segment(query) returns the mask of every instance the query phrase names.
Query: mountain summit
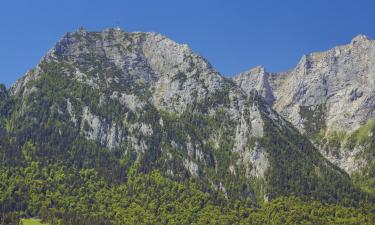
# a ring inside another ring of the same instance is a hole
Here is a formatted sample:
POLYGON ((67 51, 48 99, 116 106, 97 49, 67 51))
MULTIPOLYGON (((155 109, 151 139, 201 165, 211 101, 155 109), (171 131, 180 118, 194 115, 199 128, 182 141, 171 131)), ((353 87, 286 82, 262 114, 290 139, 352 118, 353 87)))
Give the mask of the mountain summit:
MULTIPOLYGON (((301 131, 309 136, 311 140, 330 161, 351 173, 357 174, 358 171, 365 176, 364 180, 373 180, 374 156, 375 145, 373 141, 375 112, 375 41, 363 35, 358 35, 347 45, 339 46, 325 52, 314 53, 303 56, 296 68, 284 73, 269 73, 255 69, 241 74, 232 79, 246 92, 255 89, 265 97, 274 109, 301 131), (266 77, 265 81, 259 77, 266 77)), ((375 188, 372 182, 371 188, 375 188)))

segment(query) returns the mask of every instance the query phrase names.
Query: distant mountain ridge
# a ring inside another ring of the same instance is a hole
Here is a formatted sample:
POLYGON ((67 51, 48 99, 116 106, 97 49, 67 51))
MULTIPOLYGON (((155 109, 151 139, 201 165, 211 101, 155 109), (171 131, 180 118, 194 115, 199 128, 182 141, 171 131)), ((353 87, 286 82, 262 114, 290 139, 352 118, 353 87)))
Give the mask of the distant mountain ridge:
POLYGON ((262 66, 240 74, 232 79, 245 91, 248 92, 254 89, 258 91, 276 111, 288 120, 302 132, 308 135, 320 150, 322 154, 335 164, 351 173, 363 170, 370 174, 367 168, 374 168, 374 159, 375 147, 374 142, 375 98, 375 41, 363 35, 358 35, 347 45, 339 46, 325 52, 314 53, 303 56, 296 68, 284 73, 268 73, 262 66))

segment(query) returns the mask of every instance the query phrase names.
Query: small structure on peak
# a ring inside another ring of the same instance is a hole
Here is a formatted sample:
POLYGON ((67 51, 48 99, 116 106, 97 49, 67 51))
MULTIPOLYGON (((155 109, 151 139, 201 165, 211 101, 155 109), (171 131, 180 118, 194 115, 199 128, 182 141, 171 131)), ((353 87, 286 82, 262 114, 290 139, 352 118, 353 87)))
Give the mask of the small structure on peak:
POLYGON ((80 34, 85 36, 85 34, 86 36, 88 32, 87 31, 82 25, 81 28, 80 26, 76 32, 80 34))
POLYGON ((351 44, 361 43, 365 41, 369 41, 371 39, 367 36, 362 34, 360 34, 358 35, 352 39, 351 44))
POLYGON ((80 32, 85 32, 87 30, 82 26, 80 26, 78 30, 80 32))
POLYGON ((116 25, 114 29, 114 30, 119 31, 121 31, 122 30, 120 26, 120 21, 116 21, 116 25))

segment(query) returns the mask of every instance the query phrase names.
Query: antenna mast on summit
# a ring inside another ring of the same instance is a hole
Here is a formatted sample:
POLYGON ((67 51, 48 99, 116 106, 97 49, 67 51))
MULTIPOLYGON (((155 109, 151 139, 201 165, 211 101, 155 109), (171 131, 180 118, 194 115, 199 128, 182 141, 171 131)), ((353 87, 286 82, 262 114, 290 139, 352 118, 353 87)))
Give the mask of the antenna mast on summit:
POLYGON ((116 21, 116 25, 115 30, 119 30, 117 31, 121 30, 120 26, 120 22, 118 21, 116 21))

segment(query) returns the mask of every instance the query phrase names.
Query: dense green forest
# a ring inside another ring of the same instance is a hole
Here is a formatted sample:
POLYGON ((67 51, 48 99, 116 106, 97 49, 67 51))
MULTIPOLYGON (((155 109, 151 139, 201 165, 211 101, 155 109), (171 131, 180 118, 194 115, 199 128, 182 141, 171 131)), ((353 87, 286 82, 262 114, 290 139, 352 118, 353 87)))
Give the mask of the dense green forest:
POLYGON ((32 162, 24 167, 17 169, 1 169, 1 195, 2 211, 1 220, 3 224, 16 224, 19 218, 32 217, 38 217, 51 224, 372 224, 375 220, 375 206, 365 205, 356 208, 310 201, 305 202, 295 197, 283 197, 275 199, 258 207, 251 207, 245 202, 228 200, 218 193, 203 193, 193 178, 183 183, 174 182, 161 176, 157 170, 147 174, 140 174, 130 177, 126 183, 110 185, 100 178, 94 169, 85 169, 79 170, 69 169, 61 165, 51 165, 47 167, 41 168, 38 162, 32 162))
MULTIPOLYGON (((37 217, 50 224, 196 224, 373 224, 375 220, 375 206, 371 202, 361 201, 355 206, 344 206, 340 204, 329 204, 311 200, 302 200, 294 196, 276 198, 269 202, 260 203, 244 201, 226 198, 222 193, 214 190, 205 190, 197 179, 191 177, 183 182, 177 182, 164 177, 160 172, 156 170, 145 173, 139 171, 137 164, 133 164, 123 178, 106 176, 109 171, 104 171, 97 165, 79 167, 79 163, 71 164, 61 161, 52 163, 42 157, 38 157, 38 150, 32 142, 27 142, 19 151, 11 146, 11 142, 3 137, 0 147, 2 160, 2 166, 0 170, 0 184, 1 224, 17 224, 20 218, 37 217)), ((110 167, 116 172, 116 164, 110 167)), ((92 151, 100 151, 93 147, 92 151)), ((81 163, 89 160, 85 158, 81 163)))

